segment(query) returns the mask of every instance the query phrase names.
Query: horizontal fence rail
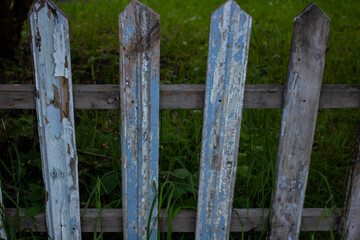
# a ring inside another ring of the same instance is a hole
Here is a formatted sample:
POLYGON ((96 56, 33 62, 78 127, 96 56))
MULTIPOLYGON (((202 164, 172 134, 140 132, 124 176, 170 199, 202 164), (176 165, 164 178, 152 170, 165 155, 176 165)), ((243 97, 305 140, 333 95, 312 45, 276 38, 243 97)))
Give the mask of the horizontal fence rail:
MULTIPOLYGON (((120 105, 120 90, 119 85, 73 85, 74 103, 74 109, 119 109, 120 105)), ((200 109, 204 107, 204 103, 205 85, 198 85, 185 84, 181 85, 160 85, 160 109, 200 109)), ((260 84, 254 85, 245 85, 244 108, 249 109, 277 109, 283 107, 285 85, 264 85, 260 84)), ((330 85, 322 85, 320 96, 319 108, 360 108, 360 85, 342 85, 332 84, 330 85)), ((35 87, 31 84, 0 84, 0 109, 35 109, 35 87)))
MULTIPOLYGON (((100 213, 100 209, 81 209, 82 220, 81 225, 82 232, 94 232, 96 228, 98 232, 123 232, 123 224, 122 220, 123 214, 123 209, 105 209, 101 210, 101 222, 99 217, 100 213)), ((341 213, 341 209, 336 209, 331 212, 327 209, 317 208, 303 208, 301 231, 328 231, 330 230, 337 231, 339 227, 341 213)), ((231 223, 230 232, 247 232, 252 231, 261 232, 266 230, 266 219, 270 209, 234 209, 231 218, 231 223), (234 211, 238 213, 237 215, 234 211)), ((13 208, 7 208, 6 213, 11 220, 16 222, 16 218, 19 223, 20 230, 30 229, 35 232, 46 232, 45 213, 42 213, 33 217, 27 217, 24 213, 27 209, 22 209, 18 210, 13 208)), ((195 232, 196 214, 196 210, 181 210, 172 221, 172 232, 195 232)), ((164 208, 160 212, 158 231, 163 232, 168 232, 168 217, 164 208)))

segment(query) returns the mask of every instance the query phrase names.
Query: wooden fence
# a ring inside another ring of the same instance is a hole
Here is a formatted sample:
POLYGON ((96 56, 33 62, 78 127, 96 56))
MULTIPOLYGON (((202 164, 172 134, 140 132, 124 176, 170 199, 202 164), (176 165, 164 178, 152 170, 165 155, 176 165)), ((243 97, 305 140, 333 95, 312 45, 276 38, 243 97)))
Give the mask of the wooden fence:
MULTIPOLYGON (((322 85, 322 80, 330 23, 330 19, 314 4, 309 5, 294 21, 294 26, 286 86, 272 85, 245 85, 247 60, 251 28, 251 16, 241 10, 236 1, 230 0, 212 13, 210 32, 206 85, 159 85, 160 30, 159 15, 149 8, 135 0, 130 3, 119 16, 120 48, 120 85, 72 85, 68 22, 67 16, 51 1, 37 1, 30 14, 30 20, 35 77, 35 85, 0 85, 0 109, 36 109, 46 196, 46 212, 29 219, 20 209, 20 228, 42 232, 47 231, 51 239, 81 239, 81 232, 93 232, 96 226, 104 232, 123 232, 125 239, 156 239, 157 231, 168 231, 166 210, 157 211, 156 191, 158 182, 159 109, 180 108, 204 108, 204 116, 197 213, 190 210, 183 210, 172 221, 172 232, 196 232, 196 239, 229 239, 229 232, 254 231, 264 231, 269 216, 268 239, 298 239, 300 231, 318 231, 339 230, 346 239, 360 239, 360 180, 359 145, 351 170, 346 200, 344 209, 331 212, 328 220, 321 218, 325 209, 303 209, 316 119, 318 108, 360 108, 360 86, 340 85, 322 85), (88 209, 81 218, 79 201, 77 154, 75 140, 74 109, 121 109, 122 130, 121 135, 122 146, 121 150, 123 209, 88 209), (276 167, 275 187, 271 209, 232 209, 237 163, 240 128, 243 108, 283 108, 281 128, 276 167)), ((17 210, 6 208, 5 213, 12 219, 16 214, 17 210)), ((0 232, 2 238, 6 238, 3 228, 0 232)))

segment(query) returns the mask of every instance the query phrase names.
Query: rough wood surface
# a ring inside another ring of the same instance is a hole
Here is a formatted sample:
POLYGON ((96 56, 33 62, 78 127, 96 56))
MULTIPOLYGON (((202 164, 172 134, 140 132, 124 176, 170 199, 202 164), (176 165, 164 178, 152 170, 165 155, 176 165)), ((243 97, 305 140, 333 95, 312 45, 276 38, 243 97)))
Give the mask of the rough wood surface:
POLYGON ((37 112, 39 138, 45 187, 47 223, 49 237, 53 239, 81 239, 80 214, 78 182, 77 159, 75 140, 75 126, 74 122, 70 54, 68 23, 67 17, 52 1, 37 1, 30 14, 30 21, 32 40, 32 48, 36 87, 35 99, 37 112))
POLYGON ((137 1, 133 0, 123 11, 119 16, 120 42, 120 94, 122 129, 121 134, 122 150, 122 194, 124 234, 124 239, 157 239, 157 196, 156 191, 158 184, 159 135, 159 104, 160 50, 160 16, 151 9, 137 1))
MULTIPOLYGON (((122 209, 103 209, 101 212, 101 221, 99 221, 100 211, 97 209, 87 209, 84 215, 84 211, 82 208, 81 213, 83 216, 81 225, 82 232, 94 232, 96 227, 97 231, 108 232, 122 232, 122 217, 123 213, 122 209)), ((339 209, 333 211, 328 214, 326 210, 317 208, 303 208, 301 231, 329 231, 331 228, 334 232, 338 230, 340 220, 341 210, 339 209)), ((232 213, 231 226, 230 228, 231 232, 252 231, 260 232, 266 230, 266 218, 268 214, 268 209, 234 209, 240 216, 241 224, 237 214, 232 213)), ((172 232, 195 232, 196 212, 193 210, 181 210, 173 220, 172 218, 172 232)), ((33 218, 25 216, 26 209, 21 209, 19 213, 19 219, 14 223, 19 223, 20 230, 28 229, 37 232, 46 232, 45 215, 43 212, 33 218)), ((164 208, 162 209, 159 219, 159 231, 164 232, 168 232, 168 219, 164 208)), ((14 220, 17 216, 16 209, 6 209, 7 216, 14 220)))
POLYGON ((246 71, 252 19, 248 14, 241 10, 238 4, 234 0, 229 0, 212 13, 210 29, 209 49, 207 67, 207 77, 202 138, 202 146, 200 164, 200 179, 199 183, 196 228, 196 239, 229 239, 234 188, 236 176, 237 162, 240 132, 246 76, 246 71))
POLYGON ((0 238, 4 239, 6 240, 7 238, 7 237, 4 226, 3 219, 4 213, 5 215, 4 209, 5 209, 3 205, 2 191, 1 188, 1 180, 0 182, 0 238))
MULTIPOLYGON (((119 109, 120 104, 119 85, 73 85, 74 105, 75 109, 119 109)), ((160 85, 160 109, 199 109, 204 107, 204 101, 205 85, 160 85)), ((244 108, 251 109, 267 109, 282 108, 285 88, 283 85, 259 85, 245 85, 244 108)), ((360 85, 322 85, 319 108, 360 108, 360 85)), ((0 109, 35 109, 35 103, 34 98, 35 94, 35 86, 28 84, 8 84, 0 85, 0 109)))
POLYGON ((304 202, 314 134, 320 96, 321 85, 325 60, 326 50, 330 25, 330 20, 321 10, 316 4, 310 4, 300 15, 295 18, 287 81, 287 88, 285 93, 280 136, 275 173, 275 189, 273 197, 269 224, 268 239, 298 239, 301 225, 301 215, 304 202))
POLYGON ((348 184, 347 192, 344 205, 343 214, 341 220, 340 230, 345 240, 356 240, 360 239, 360 124, 359 126, 356 148, 355 150, 354 159, 352 163, 348 184))

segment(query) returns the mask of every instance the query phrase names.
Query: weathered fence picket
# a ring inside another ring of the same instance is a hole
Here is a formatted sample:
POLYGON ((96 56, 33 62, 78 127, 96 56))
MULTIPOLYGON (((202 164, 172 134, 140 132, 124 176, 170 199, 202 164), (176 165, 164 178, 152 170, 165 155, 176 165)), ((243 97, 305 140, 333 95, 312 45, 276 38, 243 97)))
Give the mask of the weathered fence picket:
POLYGON ((202 147, 200 165, 200 180, 198 194, 198 200, 196 228, 196 239, 228 239, 229 235, 232 210, 233 194, 236 175, 238 150, 246 74, 247 58, 250 39, 251 23, 251 17, 242 10, 235 1, 230 0, 212 13, 210 32, 206 90, 205 97, 204 121, 202 137, 202 147))
MULTIPOLYGON (((360 108, 360 85, 321 85, 330 20, 315 4, 311 4, 295 19, 286 89, 280 85, 245 85, 246 71, 251 25, 251 17, 240 9, 235 0, 229 0, 212 13, 211 22, 206 85, 159 85, 160 37, 159 15, 136 0, 132 0, 119 16, 120 44, 120 85, 82 85, 74 86, 75 107, 73 103, 68 24, 67 16, 50 0, 38 0, 30 13, 30 22, 36 86, 30 85, 0 85, 0 109, 32 109, 36 107, 46 196, 46 214, 42 213, 30 219, 24 215, 25 209, 4 209, 9 220, 19 217, 19 228, 48 233, 51 239, 81 239, 81 232, 91 232, 101 227, 101 232, 124 232, 124 239, 157 239, 157 232, 168 232, 168 217, 164 208, 158 212, 157 199, 159 144, 159 109, 183 108, 181 109, 204 108, 204 113, 198 206, 197 211, 183 210, 172 220, 172 232, 196 232, 196 239, 229 239, 229 232, 263 231, 270 212, 268 239, 298 239, 300 231, 317 231, 340 230, 346 240, 360 239, 360 159, 359 138, 350 176, 344 209, 331 212, 328 219, 322 218, 324 209, 313 208, 303 209, 311 151, 318 108, 360 108), (122 129, 121 133, 123 209, 92 209, 82 210, 83 217, 80 228, 80 217, 77 162, 73 109, 120 109, 121 111, 122 129), (283 113, 276 168, 275 189, 271 209, 232 209, 233 194, 236 175, 240 128, 243 108, 283 108, 283 113), (29 101, 35 94, 35 102, 29 101)), ((0 214, 0 237, 7 239, 5 234, 0 214)), ((0 187, 0 207, 2 207, 2 196, 0 187)))
POLYGON ((122 129, 121 133, 122 149, 122 191, 124 235, 125 239, 157 239, 157 196, 156 191, 158 183, 159 133, 159 99, 160 33, 160 16, 151 9, 137 1, 133 0, 123 11, 119 16, 120 42, 120 89, 122 129))
POLYGON ((0 182, 0 237, 1 239, 5 239, 6 240, 7 238, 7 237, 4 226, 3 220, 3 216, 5 216, 4 208, 3 203, 2 193, 1 186, 1 180, 0 182))
POLYGON ((38 123, 38 129, 45 187, 48 236, 53 239, 81 239, 80 215, 78 182, 77 159, 75 140, 75 130, 73 108, 72 86, 68 22, 67 17, 52 1, 37 1, 31 11, 30 20, 32 40, 32 47, 36 87, 36 93, 35 97, 38 123))
POLYGON ((294 26, 287 78, 287 86, 284 98, 284 106, 283 110, 280 136, 275 173, 275 190, 272 203, 268 235, 269 239, 298 239, 300 230, 301 218, 305 196, 310 163, 310 158, 320 97, 320 93, 330 25, 330 20, 321 10, 317 5, 313 3, 294 19, 294 26))
POLYGON ((341 221, 340 227, 340 231, 346 240, 356 240, 360 239, 360 125, 359 127, 356 148, 352 164, 348 183, 348 187, 343 211, 341 221))

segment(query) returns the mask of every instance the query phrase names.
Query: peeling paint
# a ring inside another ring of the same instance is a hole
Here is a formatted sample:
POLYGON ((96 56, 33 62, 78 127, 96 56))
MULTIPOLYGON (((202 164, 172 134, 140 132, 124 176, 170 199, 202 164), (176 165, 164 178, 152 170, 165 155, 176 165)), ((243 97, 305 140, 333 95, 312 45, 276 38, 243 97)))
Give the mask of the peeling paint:
POLYGON ((124 239, 147 239, 147 225, 151 214, 151 223, 155 223, 150 239, 156 239, 157 231, 157 207, 150 213, 151 205, 156 195, 154 187, 154 182, 157 189, 158 179, 159 115, 159 50, 160 46, 159 37, 159 15, 152 10, 137 1, 132 1, 119 16, 120 40, 120 86, 122 129, 122 153, 123 205, 124 239))
POLYGON ((214 12, 211 19, 206 89, 201 159, 200 166, 200 178, 196 233, 196 239, 227 239, 229 236, 234 186, 236 176, 237 160, 243 102, 243 98, 246 74, 247 57, 249 45, 251 24, 251 17, 241 10, 237 3, 229 0, 214 12))
POLYGON ((35 73, 36 101, 40 147, 41 151, 46 197, 46 218, 49 237, 53 239, 81 239, 79 194, 78 187, 77 161, 75 139, 71 71, 69 39, 67 18, 58 7, 50 1, 42 1, 35 4, 30 14, 30 23, 32 39, 32 47, 35 73))

